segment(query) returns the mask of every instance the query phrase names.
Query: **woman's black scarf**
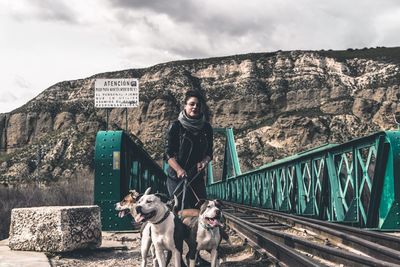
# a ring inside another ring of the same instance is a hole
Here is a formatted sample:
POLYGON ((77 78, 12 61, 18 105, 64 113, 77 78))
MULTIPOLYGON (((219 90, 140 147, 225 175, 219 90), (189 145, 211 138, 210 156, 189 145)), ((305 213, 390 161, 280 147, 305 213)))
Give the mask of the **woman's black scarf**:
POLYGON ((197 134, 203 127, 205 122, 205 118, 204 114, 200 114, 199 118, 189 118, 186 114, 184 110, 182 110, 179 115, 178 118, 178 120, 182 125, 185 129, 193 133, 193 134, 197 134))

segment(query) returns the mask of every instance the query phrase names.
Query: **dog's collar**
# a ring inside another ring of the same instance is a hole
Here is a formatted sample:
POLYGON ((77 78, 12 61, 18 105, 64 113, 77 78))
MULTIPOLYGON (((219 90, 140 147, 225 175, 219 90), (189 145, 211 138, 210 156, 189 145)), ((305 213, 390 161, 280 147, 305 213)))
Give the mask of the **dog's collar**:
POLYGON ((206 224, 205 224, 200 220, 199 222, 202 227, 203 228, 207 230, 211 230, 210 231, 214 228, 216 227, 211 227, 210 225, 206 224))
POLYGON ((166 220, 166 219, 169 215, 170 212, 171 211, 167 210, 163 217, 160 221, 153 223, 154 224, 159 224, 166 220))

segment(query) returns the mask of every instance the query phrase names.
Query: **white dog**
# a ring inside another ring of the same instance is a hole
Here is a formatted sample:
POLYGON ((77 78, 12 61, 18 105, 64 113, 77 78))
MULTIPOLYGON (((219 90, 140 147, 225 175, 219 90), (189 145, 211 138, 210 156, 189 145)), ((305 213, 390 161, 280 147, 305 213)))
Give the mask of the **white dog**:
MULTIPOLYGON (((136 222, 148 222, 146 227, 149 230, 151 238, 147 243, 142 243, 142 251, 147 252, 152 242, 154 244, 156 257, 159 266, 166 267, 168 260, 164 254, 164 250, 172 252, 174 266, 177 267, 186 266, 182 260, 183 240, 187 238, 189 234, 188 228, 170 210, 165 202, 167 201, 164 195, 156 194, 149 194, 150 188, 145 191, 145 193, 138 201, 136 205, 136 214, 135 218, 136 222)), ((146 266, 146 259, 142 257, 142 266, 146 266)))

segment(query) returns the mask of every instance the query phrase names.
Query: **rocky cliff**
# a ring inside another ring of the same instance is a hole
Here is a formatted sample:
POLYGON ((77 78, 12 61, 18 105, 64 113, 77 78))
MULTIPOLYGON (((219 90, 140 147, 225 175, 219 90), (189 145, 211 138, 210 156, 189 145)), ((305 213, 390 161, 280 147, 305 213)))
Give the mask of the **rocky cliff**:
MULTIPOLYGON (((134 77, 140 79, 140 107, 129 110, 128 130, 140 138, 146 148, 155 159, 161 159, 164 134, 170 122, 178 117, 184 92, 192 88, 201 91, 207 99, 206 113, 214 127, 233 127, 242 170, 247 170, 292 153, 326 143, 339 143, 377 131, 397 128, 393 119, 393 113, 400 110, 400 48, 376 48, 370 49, 339 51, 297 51, 250 54, 216 58, 171 62, 143 69, 134 69, 98 74, 88 78, 57 83, 44 91, 25 105, 8 114, 0 114, 0 179, 5 183, 28 181, 40 181, 45 182, 62 180, 93 170, 94 142, 96 131, 107 128, 105 110, 94 109, 94 82, 96 78, 123 78, 134 77)), ((122 109, 112 109, 110 116, 110 129, 126 128, 122 109)), ((217 143, 216 148, 221 151, 222 145, 217 143)))

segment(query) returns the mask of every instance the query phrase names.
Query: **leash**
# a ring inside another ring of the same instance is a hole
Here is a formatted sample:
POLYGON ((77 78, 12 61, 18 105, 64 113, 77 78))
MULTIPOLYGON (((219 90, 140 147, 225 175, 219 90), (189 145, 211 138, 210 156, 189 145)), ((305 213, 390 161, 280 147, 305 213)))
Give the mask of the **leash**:
MULTIPOLYGON (((185 178, 183 179, 180 179, 180 181, 173 192, 173 196, 174 194, 175 196, 177 191, 184 182, 184 179, 188 179, 187 178, 187 176, 183 177, 185 178)), ((196 166, 193 166, 189 171, 188 173, 190 173, 195 170, 196 166)), ((198 173, 191 179, 193 180, 200 174, 198 173)), ((182 192, 178 195, 176 196, 179 196, 182 192)))
POLYGON ((192 191, 198 202, 200 201, 200 200, 194 190, 191 186, 191 183, 200 175, 202 171, 200 171, 195 174, 189 182, 187 178, 187 177, 181 180, 178 184, 173 192, 173 195, 177 195, 175 196, 178 197, 182 194, 182 199, 181 212, 184 208, 184 202, 186 195, 187 188, 189 187, 192 191), (176 192, 180 189, 181 185, 183 187, 181 191, 178 193, 176 192))
POLYGON ((187 188, 188 184, 187 178, 184 179, 183 189, 183 193, 181 207, 181 212, 182 212, 184 208, 184 204, 186 193, 187 188))
POLYGON ((190 187, 192 191, 199 202, 199 199, 194 190, 191 186, 191 184, 201 173, 201 171, 194 175, 193 177, 189 182, 187 178, 185 178, 181 181, 179 183, 173 193, 175 195, 178 197, 183 193, 186 191, 187 187, 190 187), (184 185, 181 191, 177 194, 176 193, 183 183, 183 185, 184 185))
POLYGON ((192 191, 192 192, 196 198, 197 200, 196 204, 200 201, 199 197, 197 195, 192 186, 189 185, 189 187, 192 191))
POLYGON ((190 185, 201 173, 201 171, 199 172, 195 175, 193 177, 188 183, 187 178, 187 177, 181 180, 178 184, 174 191, 173 190, 173 195, 176 195, 178 198, 183 192, 183 188, 182 191, 177 194, 176 194, 181 185, 185 183, 185 181, 187 182, 187 186, 191 186, 190 185))

